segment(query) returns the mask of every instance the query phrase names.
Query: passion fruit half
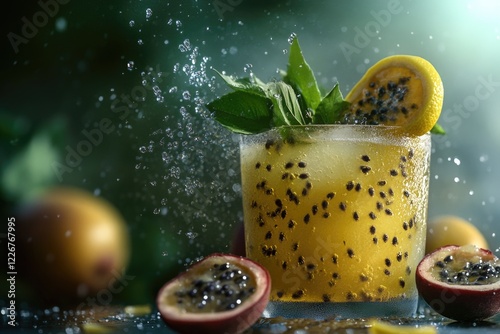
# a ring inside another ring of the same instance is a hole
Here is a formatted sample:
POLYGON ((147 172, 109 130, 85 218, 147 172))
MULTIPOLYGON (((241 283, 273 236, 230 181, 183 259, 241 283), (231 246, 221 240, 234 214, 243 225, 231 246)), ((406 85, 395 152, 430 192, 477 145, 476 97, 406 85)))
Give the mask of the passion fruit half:
POLYGON ((343 114, 343 123, 380 124, 394 126, 403 134, 414 136, 423 135, 432 129, 440 116, 443 102, 443 86, 440 76, 431 63, 421 57, 408 55, 395 55, 383 59, 372 66, 352 89, 345 99, 352 104, 343 114))
POLYGON ((490 251, 473 245, 461 246, 451 245, 440 248, 424 257, 417 267, 416 276, 417 289, 427 304, 440 314, 448 318, 460 321, 474 321, 487 319, 500 312, 500 260, 490 251))
POLYGON ((157 304, 161 317, 169 327, 181 333, 223 333, 230 334, 243 332, 259 319, 267 305, 269 299, 271 283, 270 275, 266 269, 252 260, 239 256, 217 253, 207 257, 165 284, 160 290, 157 297, 157 304))

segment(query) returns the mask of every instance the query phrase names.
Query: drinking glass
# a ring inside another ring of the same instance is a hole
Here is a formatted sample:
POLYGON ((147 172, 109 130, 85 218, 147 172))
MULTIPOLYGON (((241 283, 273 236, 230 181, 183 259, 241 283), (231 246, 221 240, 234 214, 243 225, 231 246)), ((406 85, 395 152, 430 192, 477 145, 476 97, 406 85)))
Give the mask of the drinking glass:
POLYGON ((419 300, 414 277, 416 266, 424 255, 425 243, 431 141, 430 134, 416 137, 408 137, 397 133, 394 127, 375 125, 312 125, 284 127, 253 135, 242 135, 240 143, 242 188, 245 233, 246 255, 269 269, 272 281, 271 297, 265 316, 322 318, 333 317, 362 317, 391 315, 408 316, 415 312, 419 300))

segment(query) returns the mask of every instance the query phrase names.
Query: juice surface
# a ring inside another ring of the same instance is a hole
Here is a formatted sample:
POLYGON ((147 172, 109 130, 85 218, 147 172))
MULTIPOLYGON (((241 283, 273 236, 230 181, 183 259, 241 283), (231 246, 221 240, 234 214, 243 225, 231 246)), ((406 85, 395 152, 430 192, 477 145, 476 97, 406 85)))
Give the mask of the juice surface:
POLYGON ((429 143, 418 138, 401 141, 372 138, 370 132, 353 134, 350 127, 333 137, 326 132, 287 141, 282 140, 279 135, 258 141, 242 142, 241 149, 242 182, 247 251, 247 256, 264 265, 270 271, 272 279, 271 300, 280 301, 334 302, 357 301, 387 301, 395 298, 416 297, 414 271, 424 252, 429 166, 429 143))

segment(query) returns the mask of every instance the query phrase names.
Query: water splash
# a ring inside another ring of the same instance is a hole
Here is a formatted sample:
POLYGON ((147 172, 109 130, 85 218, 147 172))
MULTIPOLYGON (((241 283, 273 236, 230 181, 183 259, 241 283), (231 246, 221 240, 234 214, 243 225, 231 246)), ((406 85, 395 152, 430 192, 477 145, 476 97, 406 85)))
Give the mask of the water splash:
MULTIPOLYGON (((227 210, 236 205, 240 206, 239 157, 236 138, 216 123, 205 106, 208 101, 214 98, 213 93, 216 87, 214 76, 207 73, 211 58, 203 54, 199 46, 187 38, 183 38, 181 43, 177 44, 177 60, 166 74, 168 81, 160 82, 154 80, 155 76, 143 72, 141 84, 150 87, 155 96, 163 91, 168 92, 163 98, 165 118, 158 128, 151 132, 147 144, 139 145, 136 166, 136 171, 144 173, 145 187, 151 191, 155 188, 164 190, 164 194, 159 203, 153 201, 151 209, 154 215, 163 216, 174 225, 165 228, 177 228, 178 238, 185 238, 185 243, 192 243, 201 255, 206 244, 198 242, 193 243, 202 234, 217 232, 217 243, 224 245, 227 241, 228 231, 237 220, 241 219, 241 214, 235 214, 233 219, 227 217, 227 210), (151 169, 158 166, 162 168, 159 174, 150 174, 151 169), (184 226, 185 231, 180 230, 179 226, 184 226)), ((177 28, 183 26, 171 18, 168 24, 177 28)), ((246 71, 251 71, 251 64, 246 64, 246 71)))

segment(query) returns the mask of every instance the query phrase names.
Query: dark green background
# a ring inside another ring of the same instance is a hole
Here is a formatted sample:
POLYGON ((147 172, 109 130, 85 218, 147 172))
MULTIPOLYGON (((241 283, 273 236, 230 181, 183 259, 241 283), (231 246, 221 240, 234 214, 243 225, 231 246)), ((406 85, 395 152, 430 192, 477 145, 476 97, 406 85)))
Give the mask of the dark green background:
MULTIPOLYGON (((434 138, 429 216, 452 213, 470 220, 484 232, 494 251, 499 245, 496 234, 500 214, 497 167, 500 162, 497 107, 500 100, 500 69, 497 64, 500 48, 497 5, 491 1, 274 1, 73 1, 59 5, 56 12, 16 53, 8 38, 10 32, 21 36, 24 16, 30 21, 42 8, 38 2, 14 2, 11 9, 2 12, 2 35, 0 105, 1 126, 0 167, 2 172, 35 141, 47 134, 51 144, 17 166, 28 175, 35 170, 33 179, 26 177, 13 186, 2 185, 2 217, 10 216, 21 198, 33 190, 52 185, 74 185, 104 197, 118 208, 129 224, 133 254, 128 273, 135 277, 115 301, 125 303, 150 303, 160 285, 194 260, 215 251, 229 251, 231 237, 242 216, 239 191, 239 161, 237 138, 215 124, 200 107, 226 89, 219 83, 212 89, 205 83, 197 88, 181 68, 191 64, 189 56, 198 48, 194 71, 201 70, 202 57, 207 57, 207 65, 239 76, 248 75, 249 68, 265 81, 276 77, 276 68, 286 68, 288 36, 297 33, 306 57, 324 90, 338 81, 345 95, 367 67, 386 55, 404 53, 420 55, 433 63, 442 76, 445 88, 445 102, 440 123, 449 132, 446 137, 434 138), (64 162, 68 147, 75 148, 85 138, 81 131, 89 131, 105 118, 114 127, 78 166, 58 179, 51 166, 54 161, 64 162), (145 98, 128 107, 126 117, 112 109, 113 96, 143 94, 145 98), (487 98, 473 99, 484 81, 489 82, 487 98), (157 102, 152 88, 154 75, 156 82, 165 101, 157 102), (179 47, 188 38, 192 49, 182 53, 179 47), (152 9, 152 17, 146 18, 147 8, 152 9), (190 93, 190 100, 182 98, 185 91, 190 93), (131 60, 134 64, 131 71, 126 68, 131 60)), ((0 292, 0 304, 5 295, 0 292)))

